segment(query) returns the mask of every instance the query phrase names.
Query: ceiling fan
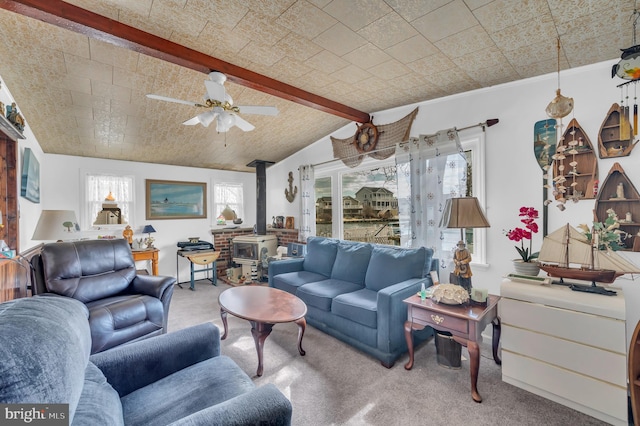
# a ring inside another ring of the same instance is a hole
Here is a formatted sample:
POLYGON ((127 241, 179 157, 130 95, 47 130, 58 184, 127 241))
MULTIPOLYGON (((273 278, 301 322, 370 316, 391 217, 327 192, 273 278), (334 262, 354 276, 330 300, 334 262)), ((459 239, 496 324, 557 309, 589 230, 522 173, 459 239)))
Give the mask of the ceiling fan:
POLYGON ((273 116, 277 115, 279 111, 276 107, 266 106, 239 106, 233 105, 233 100, 230 95, 226 93, 224 84, 227 79, 226 75, 217 71, 209 72, 209 79, 204 81, 206 89, 205 100, 204 104, 188 101, 152 94, 146 94, 148 98, 205 108, 208 110, 182 123, 185 125, 192 125, 201 124, 206 128, 216 119, 216 132, 223 133, 229 131, 234 125, 244 131, 251 131, 256 127, 239 116, 240 113, 249 114, 269 115, 273 116))

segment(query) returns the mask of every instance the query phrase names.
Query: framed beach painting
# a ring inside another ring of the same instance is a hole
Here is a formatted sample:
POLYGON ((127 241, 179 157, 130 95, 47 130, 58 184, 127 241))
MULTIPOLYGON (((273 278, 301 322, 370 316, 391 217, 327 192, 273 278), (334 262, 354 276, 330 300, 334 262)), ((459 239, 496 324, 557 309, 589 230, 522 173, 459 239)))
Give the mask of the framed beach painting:
POLYGON ((35 203, 40 203, 39 171, 40 166, 37 159, 30 148, 25 148, 23 158, 21 180, 21 196, 35 203))
POLYGON ((146 220, 159 219, 198 219, 207 217, 206 183, 159 180, 154 180, 146 179, 146 220))

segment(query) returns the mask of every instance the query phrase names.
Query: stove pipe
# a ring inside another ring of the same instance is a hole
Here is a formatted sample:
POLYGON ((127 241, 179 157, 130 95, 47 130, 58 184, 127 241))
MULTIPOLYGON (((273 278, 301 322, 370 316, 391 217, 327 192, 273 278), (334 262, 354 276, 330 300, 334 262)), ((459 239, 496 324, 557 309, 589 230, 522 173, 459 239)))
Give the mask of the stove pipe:
POLYGON ((257 235, 266 235, 266 168, 274 163, 274 162, 262 160, 255 160, 246 165, 249 167, 256 167, 256 186, 257 202, 256 211, 257 215, 256 220, 256 231, 257 235))

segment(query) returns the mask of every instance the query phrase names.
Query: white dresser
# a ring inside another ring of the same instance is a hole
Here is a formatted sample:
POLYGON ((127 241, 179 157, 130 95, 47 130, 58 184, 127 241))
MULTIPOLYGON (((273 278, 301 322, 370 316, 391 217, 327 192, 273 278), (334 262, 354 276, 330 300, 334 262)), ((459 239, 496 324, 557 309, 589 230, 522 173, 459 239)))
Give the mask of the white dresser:
POLYGON ((501 343, 502 349, 502 377, 503 381, 615 425, 628 425, 625 300, 621 289, 616 296, 606 296, 572 291, 566 286, 545 286, 515 282, 505 279, 501 285, 501 298, 498 309, 502 327, 501 343))

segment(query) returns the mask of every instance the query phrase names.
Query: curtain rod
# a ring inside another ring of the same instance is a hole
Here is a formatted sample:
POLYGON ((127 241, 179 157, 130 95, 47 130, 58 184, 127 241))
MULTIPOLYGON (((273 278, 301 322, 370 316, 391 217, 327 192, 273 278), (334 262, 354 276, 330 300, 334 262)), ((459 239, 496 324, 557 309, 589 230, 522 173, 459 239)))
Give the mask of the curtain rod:
MULTIPOLYGON (((365 155, 379 152, 388 150, 394 148, 392 145, 388 147, 370 151, 365 153, 361 153, 341 158, 336 158, 315 164, 312 164, 313 168, 322 165, 323 165, 337 161, 341 161, 359 157, 365 155)), ((486 127, 490 127, 498 123, 499 119, 488 119, 484 122, 473 125, 468 126, 458 129, 454 127, 455 130, 459 132, 471 129, 477 127, 482 127, 482 130, 485 131, 486 127)), ((401 146, 411 141, 412 137, 409 140, 403 141, 398 144, 401 146)), ((425 136, 432 137, 437 135, 435 134, 431 134, 425 136)))

